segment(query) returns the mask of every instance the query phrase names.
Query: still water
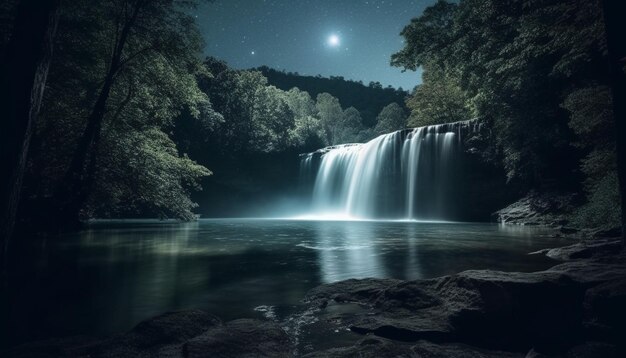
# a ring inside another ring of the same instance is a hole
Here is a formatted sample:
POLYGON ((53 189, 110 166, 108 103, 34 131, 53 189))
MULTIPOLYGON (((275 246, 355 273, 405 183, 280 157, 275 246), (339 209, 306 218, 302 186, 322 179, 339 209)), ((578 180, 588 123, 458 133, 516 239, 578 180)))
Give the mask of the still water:
POLYGON ((468 223, 370 222, 343 222, 248 219, 216 219, 185 223, 149 221, 113 221, 93 223, 83 232, 58 237, 34 239, 9 272, 8 284, 0 289, 0 344, 5 347, 31 340, 79 334, 102 335, 125 331, 140 321, 167 311, 194 308, 204 309, 226 320, 267 315, 263 306, 271 306, 278 317, 294 310, 308 290, 318 285, 345 279, 371 277, 409 279, 428 278, 455 273, 469 269, 492 269, 510 271, 530 271, 544 269, 555 264, 541 255, 526 255, 533 251, 562 244, 540 229, 468 223))

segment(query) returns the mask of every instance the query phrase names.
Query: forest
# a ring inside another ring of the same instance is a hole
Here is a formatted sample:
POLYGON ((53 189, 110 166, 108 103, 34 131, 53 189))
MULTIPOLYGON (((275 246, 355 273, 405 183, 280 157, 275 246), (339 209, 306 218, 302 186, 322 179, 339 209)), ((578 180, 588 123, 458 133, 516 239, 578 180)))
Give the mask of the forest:
MULTIPOLYGON (((266 68, 236 71, 215 58, 202 59, 203 42, 188 7, 198 5, 189 1, 113 2, 92 7, 82 0, 64 4, 58 11, 58 23, 40 112, 35 121, 23 180, 22 219, 45 220, 51 210, 59 214, 51 221, 72 227, 90 217, 152 216, 191 219, 196 205, 190 194, 210 182, 205 177, 223 171, 228 182, 246 182, 255 173, 242 173, 255 155, 278 155, 282 152, 302 153, 341 143, 362 142, 399 129, 479 118, 493 130, 493 138, 482 151, 485 161, 504 168, 511 190, 522 196, 529 191, 576 194, 565 211, 578 226, 618 226, 620 218, 615 159, 614 125, 602 12, 596 2, 566 3, 559 1, 526 2, 516 1, 504 4, 479 0, 456 3, 438 2, 403 30, 406 46, 391 58, 391 64, 407 70, 424 69, 423 83, 416 86, 405 101, 405 93, 370 82, 369 87, 340 78, 303 77, 266 68)), ((10 51, 11 25, 17 11, 14 0, 3 4, 2 52, 10 51)), ((201 195, 200 200, 210 206, 211 199, 201 195)))
MULTIPOLYGON (((371 107, 360 110, 345 106, 334 96, 326 92, 310 94, 295 87, 285 91, 269 84, 267 78, 259 71, 232 70, 227 64, 213 58, 202 59, 202 40, 188 9, 198 4, 190 1, 116 1, 93 6, 87 1, 66 2, 57 10, 58 22, 41 109, 34 127, 25 168, 20 218, 25 221, 36 220, 64 229, 92 217, 166 217, 190 220, 197 205, 190 197, 204 179, 227 162, 246 168, 251 155, 286 152, 300 153, 339 143, 367 141, 377 135, 405 127, 406 116, 402 107, 403 94, 372 87, 363 99, 383 97, 400 101, 386 103, 367 126, 361 113, 370 113, 371 107)), ((10 25, 15 15, 15 1, 3 4, 3 52, 9 51, 10 25)), ((232 175, 226 179, 246 181, 245 174, 233 179, 232 175)))
POLYGON ((485 157, 504 168, 508 182, 515 185, 521 193, 532 190, 552 194, 574 193, 581 194, 564 209, 575 224, 582 227, 619 226, 621 218, 615 152, 615 131, 607 47, 602 9, 597 1, 537 1, 468 1, 457 4, 440 1, 402 30, 407 45, 392 57, 391 64, 407 69, 424 68, 423 83, 416 88, 406 103, 411 111, 408 121, 409 127, 475 118, 483 119, 493 131, 495 139, 484 152, 485 157))
MULTIPOLYGON (((354 2, 346 13, 343 2, 312 1, 317 15, 297 10, 298 19, 352 19, 364 8, 377 20, 362 40, 371 44, 384 25, 402 32, 388 39, 398 45, 385 68, 423 75, 413 88, 386 86, 386 79, 363 81, 342 73, 321 75, 280 66, 276 58, 291 52, 266 55, 276 62, 245 67, 216 55, 198 15, 207 9, 236 17, 268 17, 287 9, 281 0, 231 3, 218 0, 6 0, 0 3, 0 268, 0 356, 44 356, 327 357, 378 356, 427 357, 617 357, 624 353, 626 205, 626 55, 617 2, 606 0, 431 0, 421 9, 412 2, 354 2), (410 6, 412 20, 396 24, 390 9, 410 6)), ((366 60, 352 55, 351 30, 329 34, 315 46, 357 68, 366 60)), ((283 27, 265 45, 292 45, 299 40, 283 27)), ((251 61, 262 52, 248 46, 246 35, 235 42, 251 61)), ((253 18, 249 27, 275 25, 253 18)))

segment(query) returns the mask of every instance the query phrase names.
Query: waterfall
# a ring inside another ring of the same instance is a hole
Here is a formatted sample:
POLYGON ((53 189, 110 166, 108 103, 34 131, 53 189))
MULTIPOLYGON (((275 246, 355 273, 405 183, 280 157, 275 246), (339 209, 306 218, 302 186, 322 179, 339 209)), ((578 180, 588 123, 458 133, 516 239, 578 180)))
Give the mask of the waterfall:
POLYGON ((456 192, 462 190, 463 172, 463 138, 467 133, 479 130, 480 125, 475 120, 403 130, 380 136, 364 144, 348 144, 329 147, 301 156, 301 176, 310 183, 311 211, 314 217, 338 219, 393 219, 416 220, 446 220, 454 217, 456 192))

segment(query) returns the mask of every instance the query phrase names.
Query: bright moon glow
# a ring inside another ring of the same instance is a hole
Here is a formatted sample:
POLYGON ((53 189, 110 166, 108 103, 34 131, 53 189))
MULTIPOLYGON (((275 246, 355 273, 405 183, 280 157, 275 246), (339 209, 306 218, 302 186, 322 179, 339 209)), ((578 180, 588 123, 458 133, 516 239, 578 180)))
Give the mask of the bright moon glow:
POLYGON ((333 47, 337 47, 340 43, 340 40, 338 36, 334 34, 330 36, 329 36, 328 40, 328 44, 333 47))

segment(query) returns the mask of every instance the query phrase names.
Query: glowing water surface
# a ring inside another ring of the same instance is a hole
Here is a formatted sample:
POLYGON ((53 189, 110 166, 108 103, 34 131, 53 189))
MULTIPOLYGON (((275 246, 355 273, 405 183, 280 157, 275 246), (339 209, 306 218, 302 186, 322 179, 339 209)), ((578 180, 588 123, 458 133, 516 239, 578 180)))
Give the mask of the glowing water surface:
POLYGON ((504 227, 493 224, 366 221, 317 221, 311 217, 305 220, 225 219, 182 223, 147 221, 116 221, 95 223, 80 233, 31 241, 10 269, 8 287, 0 292, 0 333, 3 347, 28 340, 79 334, 109 334, 126 330, 142 320, 167 311, 194 308, 204 309, 226 320, 245 317, 262 318, 270 313, 279 319, 294 311, 308 290, 320 284, 346 279, 371 277, 409 279, 430 278, 470 269, 492 269, 514 271, 529 271, 547 268, 554 263, 539 255, 527 256, 529 252, 561 244, 542 230, 517 227, 504 227))

